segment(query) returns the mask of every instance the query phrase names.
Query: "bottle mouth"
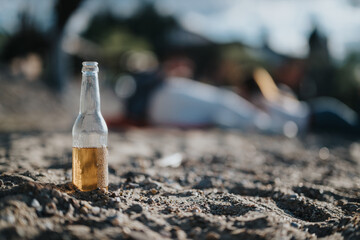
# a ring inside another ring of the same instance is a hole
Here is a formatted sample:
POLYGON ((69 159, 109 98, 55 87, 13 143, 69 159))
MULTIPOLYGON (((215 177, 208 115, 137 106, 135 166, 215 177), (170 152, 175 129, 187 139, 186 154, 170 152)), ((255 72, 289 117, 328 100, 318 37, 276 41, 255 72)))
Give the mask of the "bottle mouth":
POLYGON ((82 63, 82 72, 97 72, 99 71, 98 64, 97 62, 93 61, 86 61, 82 63))

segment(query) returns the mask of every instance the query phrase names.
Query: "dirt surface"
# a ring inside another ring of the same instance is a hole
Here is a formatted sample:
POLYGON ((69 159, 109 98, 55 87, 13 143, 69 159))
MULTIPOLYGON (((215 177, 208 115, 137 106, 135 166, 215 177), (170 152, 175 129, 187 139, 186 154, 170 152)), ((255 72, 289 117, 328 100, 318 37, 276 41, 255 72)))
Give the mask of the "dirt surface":
POLYGON ((328 239, 360 239, 360 142, 338 138, 334 136, 308 136, 302 140, 271 136, 249 135, 227 131, 213 130, 205 131, 153 130, 131 130, 110 134, 109 159, 109 192, 77 192, 69 183, 71 179, 71 133, 22 133, 0 134, 0 239, 285 239, 314 239, 324 237, 328 239))

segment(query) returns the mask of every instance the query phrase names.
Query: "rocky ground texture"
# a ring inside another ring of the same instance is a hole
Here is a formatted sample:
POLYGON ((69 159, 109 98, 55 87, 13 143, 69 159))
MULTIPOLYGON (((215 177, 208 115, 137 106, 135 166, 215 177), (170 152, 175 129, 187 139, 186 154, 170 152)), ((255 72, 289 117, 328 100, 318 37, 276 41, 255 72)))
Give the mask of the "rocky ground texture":
POLYGON ((109 145, 109 176, 110 184, 108 193, 98 191, 80 192, 71 186, 71 134, 67 132, 55 133, 33 132, 0 134, 0 239, 232 239, 360 239, 360 144, 357 140, 325 135, 310 135, 301 139, 289 139, 282 137, 252 135, 229 131, 212 130, 204 131, 191 131, 151 129, 136 129, 110 134, 109 145))

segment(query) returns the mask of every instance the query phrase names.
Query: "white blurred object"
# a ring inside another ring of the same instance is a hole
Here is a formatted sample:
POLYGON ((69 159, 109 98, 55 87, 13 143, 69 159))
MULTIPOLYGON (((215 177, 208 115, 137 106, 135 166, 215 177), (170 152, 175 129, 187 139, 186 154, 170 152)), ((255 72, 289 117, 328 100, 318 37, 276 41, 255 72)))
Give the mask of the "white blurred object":
POLYGON ((163 158, 162 158, 157 162, 159 166, 164 167, 169 167, 176 168, 180 166, 182 162, 183 158, 183 155, 181 153, 177 153, 170 155, 163 158))
POLYGON ((190 127, 214 125, 229 128, 236 128, 244 130, 261 130, 257 124, 261 123, 262 127, 268 125, 266 122, 271 118, 264 118, 267 114, 257 108, 252 104, 232 91, 215 87, 210 85, 183 78, 173 77, 166 80, 153 94, 149 103, 149 119, 152 124, 163 126, 179 126, 190 127))
POLYGON ((306 131, 308 126, 310 114, 310 108, 305 102, 301 102, 295 98, 293 94, 289 94, 289 92, 285 92, 279 89, 276 85, 270 74, 263 68, 259 68, 254 71, 254 77, 255 81, 259 87, 263 97, 259 97, 259 103, 265 108, 266 112, 270 115, 271 119, 271 125, 270 130, 275 133, 283 133, 286 137, 292 138, 298 135, 298 133, 306 131))
POLYGON ((134 79, 131 75, 121 75, 116 82, 115 87, 115 92, 118 97, 122 99, 127 98, 131 96, 135 93, 136 89, 136 83, 134 79))
POLYGON ((273 102, 268 101, 265 99, 263 99, 262 103, 271 117, 272 121, 272 127, 271 127, 274 132, 281 133, 281 132, 288 137, 294 137, 300 133, 307 131, 310 115, 310 108, 305 102, 301 102, 295 99, 286 97, 281 100, 273 102))

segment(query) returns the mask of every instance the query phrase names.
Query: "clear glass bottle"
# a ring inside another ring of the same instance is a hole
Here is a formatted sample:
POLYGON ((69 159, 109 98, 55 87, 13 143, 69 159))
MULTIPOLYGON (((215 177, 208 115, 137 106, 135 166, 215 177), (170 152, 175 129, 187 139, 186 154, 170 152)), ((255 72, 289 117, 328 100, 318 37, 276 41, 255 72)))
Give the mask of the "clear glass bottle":
POLYGON ((72 169, 72 181, 75 186, 82 191, 90 191, 98 188, 108 190, 108 176, 107 147, 108 129, 100 110, 100 98, 98 78, 98 62, 82 62, 82 78, 79 114, 73 126, 72 132, 73 140, 72 169))

